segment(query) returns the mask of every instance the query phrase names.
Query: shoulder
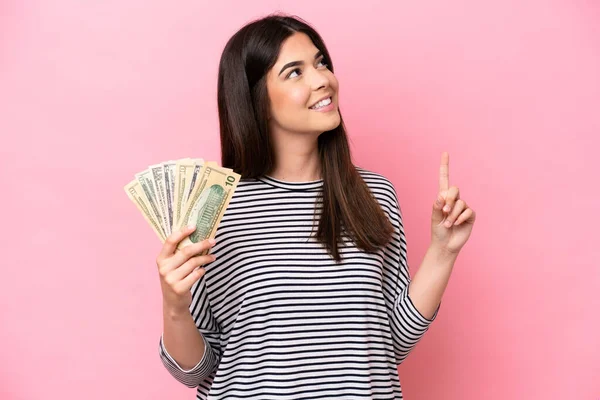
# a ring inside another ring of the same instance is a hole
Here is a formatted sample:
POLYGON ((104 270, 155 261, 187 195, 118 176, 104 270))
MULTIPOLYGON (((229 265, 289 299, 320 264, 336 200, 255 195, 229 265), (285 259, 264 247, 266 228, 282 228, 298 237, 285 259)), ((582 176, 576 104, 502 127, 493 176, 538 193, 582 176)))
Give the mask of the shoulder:
POLYGON ((363 168, 364 167, 354 166, 359 173, 365 182, 371 189, 375 189, 379 188, 396 194, 395 186, 393 184, 387 177, 379 173, 363 168))
POLYGON ((393 183, 385 176, 379 173, 357 166, 354 166, 359 173, 369 188, 375 195, 379 194, 391 197, 392 198, 397 201, 397 194, 396 189, 393 183))
POLYGON ((374 196, 385 210, 394 214, 399 207, 399 203, 396 189, 393 183, 385 176, 379 173, 357 166, 354 166, 374 196))

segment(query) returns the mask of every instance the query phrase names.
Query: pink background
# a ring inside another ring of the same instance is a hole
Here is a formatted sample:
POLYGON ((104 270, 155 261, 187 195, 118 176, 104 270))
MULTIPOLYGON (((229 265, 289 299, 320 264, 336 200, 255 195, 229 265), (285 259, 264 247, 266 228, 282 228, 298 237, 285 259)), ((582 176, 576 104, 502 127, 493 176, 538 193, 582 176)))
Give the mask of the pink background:
POLYGON ((0 113, 3 228, 0 233, 2 274, 0 281, 0 398, 5 400, 40 399, 193 399, 195 393, 170 377, 158 359, 157 346, 162 327, 160 290, 154 261, 161 244, 124 193, 123 186, 151 163, 191 156, 219 161, 216 83, 218 60, 226 40, 248 20, 278 10, 300 15, 316 27, 330 48, 340 85, 340 103, 350 134, 356 164, 388 176, 397 187, 405 222, 412 276, 417 271, 429 241, 431 205, 435 198, 440 154, 450 153, 450 184, 460 186, 461 196, 479 214, 472 236, 458 258, 437 319, 399 371, 406 399, 600 399, 600 288, 598 138, 600 131, 600 5, 593 1, 377 1, 359 2, 338 0, 293 2, 269 1, 41 1, 5 0, 0 3, 0 113))

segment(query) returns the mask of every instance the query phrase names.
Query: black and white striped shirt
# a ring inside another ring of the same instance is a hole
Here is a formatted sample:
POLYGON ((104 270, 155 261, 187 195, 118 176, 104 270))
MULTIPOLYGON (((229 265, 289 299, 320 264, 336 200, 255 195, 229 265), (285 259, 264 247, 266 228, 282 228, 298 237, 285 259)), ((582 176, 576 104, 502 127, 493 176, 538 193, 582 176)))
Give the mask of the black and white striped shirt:
POLYGON ((320 214, 321 203, 315 197, 322 188, 323 180, 296 183, 286 182, 267 176, 257 179, 241 179, 216 233, 217 244, 210 251, 218 257, 206 267, 206 273, 192 288, 193 299, 189 309, 206 344, 206 351, 201 361, 191 370, 183 370, 166 351, 161 336, 159 346, 160 359, 173 377, 189 387, 197 387, 197 398, 202 400, 235 399, 281 400, 286 399, 403 399, 397 368, 419 341, 437 315, 439 307, 431 319, 427 319, 417 310, 408 296, 409 275, 406 244, 400 209, 394 185, 380 174, 356 167, 395 228, 393 237, 389 244, 371 255, 356 248, 348 238, 343 239, 347 246, 340 246, 343 261, 337 264, 323 246, 310 237, 314 217, 320 214))

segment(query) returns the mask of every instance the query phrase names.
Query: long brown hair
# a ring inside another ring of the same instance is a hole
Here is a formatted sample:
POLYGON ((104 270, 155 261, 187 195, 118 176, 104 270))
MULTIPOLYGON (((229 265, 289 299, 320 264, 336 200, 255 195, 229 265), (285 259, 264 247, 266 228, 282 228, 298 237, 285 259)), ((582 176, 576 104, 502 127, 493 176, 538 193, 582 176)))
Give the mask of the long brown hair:
MULTIPOLYGON (((309 36, 316 47, 323 52, 324 59, 333 73, 333 64, 328 51, 320 35, 307 23, 298 17, 278 14, 272 14, 263 18, 250 22, 233 35, 226 44, 220 59, 218 78, 218 107, 219 113, 222 166, 233 170, 244 178, 256 178, 270 173, 273 167, 274 155, 270 141, 267 121, 269 105, 266 83, 266 76, 277 60, 282 43, 295 32, 302 32, 309 36)), ((393 227, 352 162, 344 123, 342 118, 339 126, 320 135, 318 139, 318 145, 323 181, 323 189, 319 196, 323 206, 315 239, 324 244, 334 259, 339 262, 341 258, 339 250, 340 238, 343 233, 348 235, 361 250, 371 253, 388 243, 392 236, 393 227)))

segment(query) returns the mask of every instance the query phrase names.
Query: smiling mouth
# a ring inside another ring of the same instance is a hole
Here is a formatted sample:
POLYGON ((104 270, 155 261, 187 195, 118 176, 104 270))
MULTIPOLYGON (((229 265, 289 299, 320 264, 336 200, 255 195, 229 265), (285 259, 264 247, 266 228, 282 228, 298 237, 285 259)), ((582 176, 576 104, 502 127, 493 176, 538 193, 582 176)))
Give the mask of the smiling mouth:
POLYGON ((309 109, 316 110, 329 106, 331 104, 332 100, 331 96, 327 98, 318 102, 313 106, 309 107, 309 109))

